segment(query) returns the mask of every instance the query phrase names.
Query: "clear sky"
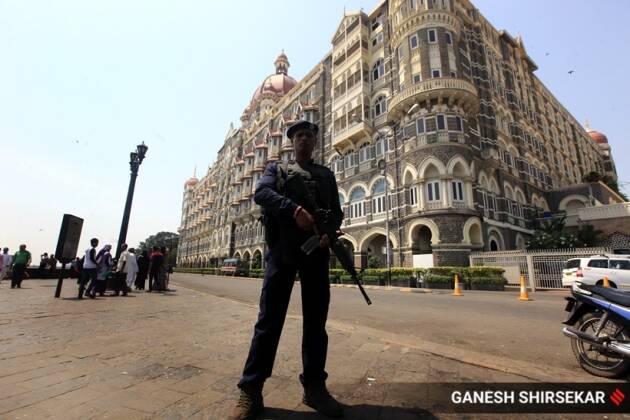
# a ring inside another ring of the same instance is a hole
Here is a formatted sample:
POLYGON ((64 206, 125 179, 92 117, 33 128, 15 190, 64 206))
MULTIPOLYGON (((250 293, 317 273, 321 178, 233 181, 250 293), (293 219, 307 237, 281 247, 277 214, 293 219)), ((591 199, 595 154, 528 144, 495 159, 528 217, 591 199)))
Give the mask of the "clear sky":
MULTIPOLYGON (((27 243, 36 263, 41 252, 54 250, 63 212, 85 218, 81 249, 87 248, 90 237, 99 237, 102 243, 116 244, 129 178, 128 154, 142 140, 150 147, 138 178, 128 237, 131 246, 160 230, 175 231, 179 225, 183 185, 196 168, 199 177, 213 161, 231 122, 237 124, 257 85, 274 70, 273 61, 283 48, 292 64, 288 73, 299 80, 330 50, 330 40, 345 10, 373 10, 376 0, 329 0, 201 1, 130 0, 86 1, 0 0, 0 188, 0 246, 9 246, 13 252, 19 243, 27 243)), ((589 120, 592 127, 608 135, 621 181, 630 182, 629 109, 630 85, 626 74, 630 68, 630 2, 626 0, 478 0, 473 2, 496 27, 523 36, 528 53, 540 67, 536 74, 579 121, 589 120)))

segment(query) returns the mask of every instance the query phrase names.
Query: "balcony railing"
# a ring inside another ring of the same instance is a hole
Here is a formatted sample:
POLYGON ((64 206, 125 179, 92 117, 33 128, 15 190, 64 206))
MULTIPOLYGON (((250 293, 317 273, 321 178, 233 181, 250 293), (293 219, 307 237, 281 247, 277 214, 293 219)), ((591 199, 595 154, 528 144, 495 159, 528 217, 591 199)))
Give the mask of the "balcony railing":
POLYGON ((389 106, 389 115, 395 114, 401 112, 403 107, 409 107, 414 103, 434 98, 440 97, 459 97, 463 99, 468 111, 476 111, 478 106, 477 93, 476 87, 466 80, 454 78, 436 78, 420 82, 409 87, 395 95, 389 106))
POLYGON ((603 219, 615 219, 619 218, 630 217, 630 201, 625 203, 613 204, 600 206, 588 207, 580 209, 578 213, 580 221, 585 221, 603 219))

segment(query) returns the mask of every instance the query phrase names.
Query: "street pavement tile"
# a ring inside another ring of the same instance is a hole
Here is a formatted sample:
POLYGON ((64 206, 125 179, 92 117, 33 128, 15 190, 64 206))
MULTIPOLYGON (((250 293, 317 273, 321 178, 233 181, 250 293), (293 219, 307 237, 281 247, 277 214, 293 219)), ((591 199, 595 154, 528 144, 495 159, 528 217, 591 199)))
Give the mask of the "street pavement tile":
POLYGON ((47 418, 52 414, 45 410, 40 409, 36 407, 31 406, 29 407, 25 407, 20 409, 14 410, 7 414, 2 415, 2 420, 37 420, 47 418))
POLYGON ((189 394, 180 393, 164 389, 157 389, 151 392, 136 392, 132 393, 138 398, 131 399, 130 401, 126 401, 123 405, 128 408, 131 408, 139 411, 155 413, 161 410, 180 400, 186 398, 189 394))
POLYGON ((199 391, 208 388, 218 379, 217 376, 210 373, 204 373, 206 372, 200 374, 168 385, 168 389, 171 390, 188 394, 194 394, 199 391))
POLYGON ((127 420, 131 420, 148 419, 152 417, 148 414, 140 411, 135 410, 125 407, 119 407, 105 413, 100 414, 95 416, 90 419, 93 420, 118 420, 122 419, 127 420))

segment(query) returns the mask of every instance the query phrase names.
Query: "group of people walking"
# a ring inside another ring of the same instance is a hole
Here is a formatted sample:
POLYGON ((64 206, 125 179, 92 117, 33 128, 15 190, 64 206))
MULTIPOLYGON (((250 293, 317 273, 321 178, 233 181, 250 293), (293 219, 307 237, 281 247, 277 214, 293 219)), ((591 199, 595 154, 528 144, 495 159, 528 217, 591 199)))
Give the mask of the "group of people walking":
POLYGON ((10 270, 11 272, 11 289, 20 288, 23 280, 26 274, 26 269, 31 262, 32 258, 30 252, 26 250, 26 244, 21 244, 18 251, 13 255, 9 254, 9 247, 4 247, 0 256, 0 284, 7 275, 10 270))
POLYGON ((136 290, 144 290, 147 277, 149 278, 148 292, 167 290, 169 269, 165 266, 166 249, 154 246, 151 252, 143 251, 138 256, 134 248, 128 248, 127 244, 122 244, 120 258, 115 262, 111 254, 112 245, 106 245, 97 252, 99 242, 97 238, 92 238, 91 247, 86 250, 83 257, 74 261, 72 267, 79 275, 79 291, 78 298, 82 299, 84 294, 93 300, 97 294, 104 296, 109 281, 115 295, 126 295, 134 286, 136 290))

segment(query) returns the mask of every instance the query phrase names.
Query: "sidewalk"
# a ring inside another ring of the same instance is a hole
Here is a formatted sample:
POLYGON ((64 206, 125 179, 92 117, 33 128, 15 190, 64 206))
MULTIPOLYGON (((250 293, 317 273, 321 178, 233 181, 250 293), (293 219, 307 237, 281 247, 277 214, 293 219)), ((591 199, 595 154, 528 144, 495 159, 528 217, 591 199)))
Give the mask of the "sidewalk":
MULTIPOLYGON (((220 419, 226 417, 238 396, 236 385, 247 353, 257 313, 255 306, 210 295, 171 285, 176 291, 166 294, 135 293, 130 296, 75 300, 75 282, 65 281, 61 299, 53 299, 55 280, 26 281, 21 290, 11 290, 4 281, 0 287, 0 419, 33 419, 48 418, 71 419, 132 419, 139 418, 182 419, 220 419)), ((456 418, 423 411, 419 395, 414 395, 414 385, 430 382, 522 382, 522 377, 439 357, 387 341, 378 332, 347 324, 332 323, 329 327, 328 385, 332 393, 348 406, 345 418, 375 419, 456 418)), ((297 378, 301 370, 301 317, 288 316, 277 356, 273 377, 267 381, 264 392, 267 410, 264 418, 323 418, 301 403, 301 387, 297 378)))

